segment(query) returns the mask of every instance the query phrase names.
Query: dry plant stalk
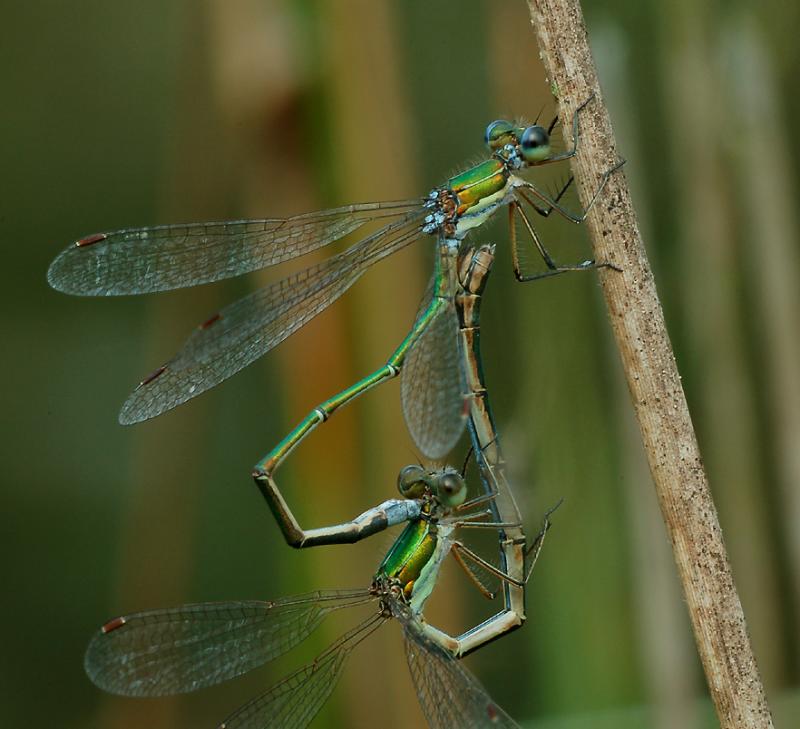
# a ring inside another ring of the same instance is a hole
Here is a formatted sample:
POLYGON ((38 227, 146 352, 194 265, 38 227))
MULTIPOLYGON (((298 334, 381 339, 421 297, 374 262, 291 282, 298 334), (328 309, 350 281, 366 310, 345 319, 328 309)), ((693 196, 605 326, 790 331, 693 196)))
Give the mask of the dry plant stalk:
MULTIPOLYGON (((773 727, 772 719, 748 637, 743 611, 733 580, 714 503, 710 492, 652 274, 642 242, 623 171, 614 174, 586 222, 597 261, 612 262, 622 270, 600 269, 601 283, 659 501, 672 545, 694 632, 695 640, 722 729, 773 727)), ((560 101, 562 118, 570 119, 578 105, 595 93, 595 98, 580 115, 580 152, 571 164, 585 205, 587 192, 595 188, 603 173, 619 160, 608 114, 601 96, 579 0, 527 0, 545 69, 553 90, 560 101)))

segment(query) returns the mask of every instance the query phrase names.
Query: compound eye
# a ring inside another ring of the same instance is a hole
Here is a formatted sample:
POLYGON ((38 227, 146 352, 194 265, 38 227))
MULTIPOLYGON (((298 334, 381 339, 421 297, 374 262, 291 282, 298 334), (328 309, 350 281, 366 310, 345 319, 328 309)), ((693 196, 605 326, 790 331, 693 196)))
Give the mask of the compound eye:
POLYGON ((462 476, 456 471, 447 469, 438 479, 438 491, 439 497, 444 504, 451 506, 456 506, 463 503, 466 496, 466 485, 462 476))
POLYGON ((547 131, 541 126, 535 125, 525 129, 520 138, 520 148, 523 158, 529 162, 535 162, 547 159, 550 155, 550 140, 547 131))
POLYGON ((485 143, 490 150, 495 150, 500 148, 509 141, 509 138, 513 136, 514 126, 509 122, 505 120, 495 120, 487 126, 485 134, 485 143))
POLYGON ((406 498, 420 498, 423 494, 427 485, 426 480, 426 472, 420 465, 408 465, 401 470, 398 476, 397 486, 400 493, 406 498))

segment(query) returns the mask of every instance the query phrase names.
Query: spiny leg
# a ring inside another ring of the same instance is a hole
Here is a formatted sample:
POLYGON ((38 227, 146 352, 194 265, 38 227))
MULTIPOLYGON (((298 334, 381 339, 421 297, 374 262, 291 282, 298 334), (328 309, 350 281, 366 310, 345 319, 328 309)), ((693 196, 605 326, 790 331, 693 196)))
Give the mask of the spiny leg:
MULTIPOLYGON (((524 609, 505 609, 480 624, 455 637, 423 622, 424 633, 446 651, 456 657, 462 657, 522 626, 525 620, 524 609)), ((480 557, 459 542, 453 542, 451 548, 454 558, 465 571, 470 580, 485 597, 490 598, 496 594, 485 585, 471 563, 480 567, 496 577, 510 588, 519 592, 523 589, 524 583, 511 577, 503 571, 480 557)))
POLYGON ((495 499, 498 493, 497 491, 493 491, 487 494, 482 494, 471 499, 453 508, 453 512, 458 513, 483 504, 488 503, 495 499))
POLYGON ((527 282, 549 277, 570 271, 590 270, 596 268, 607 267, 619 270, 616 266, 610 263, 595 263, 592 259, 570 265, 558 265, 549 254, 529 218, 520 204, 523 200, 542 216, 547 217, 554 209, 571 222, 578 224, 584 222, 612 174, 624 164, 623 160, 605 173, 586 210, 582 215, 577 215, 563 208, 558 202, 569 184, 565 185, 556 197, 552 198, 543 193, 530 183, 526 182, 515 190, 519 199, 509 204, 509 214, 511 233, 512 258, 515 276, 519 282, 527 282), (547 267, 547 271, 534 274, 523 274, 519 262, 513 214, 518 214, 522 220, 527 232, 547 267), (543 209, 531 196, 531 192, 547 203, 548 207, 543 209))
POLYGON ((481 519, 494 516, 494 511, 490 509, 464 514, 462 513, 478 506, 493 502, 497 497, 499 492, 494 490, 487 493, 481 494, 466 501, 459 505, 452 508, 452 513, 461 515, 458 520, 450 520, 449 523, 456 527, 497 528, 504 528, 521 527, 522 523, 518 521, 511 522, 497 521, 480 521, 481 519))
POLYGON ((480 512, 474 514, 468 515, 459 520, 450 522, 453 526, 461 528, 492 529, 502 529, 519 528, 523 526, 521 522, 481 521, 481 519, 492 516, 492 512, 488 510, 480 512))
MULTIPOLYGON (((518 587, 523 587, 529 580, 544 543, 544 539, 552 524, 550 517, 553 512, 561 506, 561 500, 556 505, 547 511, 544 516, 541 529, 532 543, 524 551, 525 562, 533 555, 529 566, 522 581, 515 579, 485 560, 459 541, 454 541, 452 545, 453 554, 457 561, 485 595, 488 591, 471 568, 466 564, 465 559, 471 561, 503 581, 518 587)), ((459 526, 470 526, 470 524, 459 524, 459 526)), ((478 526, 480 523, 473 523, 472 526, 478 526)), ((493 598, 497 593, 492 593, 493 598)))
POLYGON ((604 189, 610 177, 625 164, 626 160, 621 160, 612 167, 605 171, 588 205, 583 213, 579 215, 561 205, 559 201, 563 191, 554 197, 544 192, 531 182, 519 179, 519 183, 515 186, 515 192, 527 202, 532 205, 538 207, 527 195, 533 195, 549 207, 548 215, 553 211, 557 212, 567 221, 577 224, 583 223, 604 189))
MULTIPOLYGON (((562 153, 537 162, 536 166, 554 163, 568 159, 576 155, 579 137, 579 113, 595 98, 594 92, 576 109, 573 115, 572 130, 572 140, 573 138, 572 148, 562 153)), ((551 133, 558 118, 556 116, 550 126, 548 133, 551 133)))
MULTIPOLYGON (((540 206, 536 201, 530 199, 523 193, 523 197, 539 215, 545 218, 549 217, 554 209, 552 205, 545 207, 540 206)), ((574 181, 574 176, 571 175, 552 199, 557 203, 558 203, 574 181)))
POLYGON ((518 281, 525 282, 553 276, 570 271, 588 270, 596 267, 594 261, 587 261, 573 265, 557 265, 549 254, 527 215, 518 203, 513 202, 509 204, 510 223, 512 232, 510 236, 511 242, 512 258, 514 274, 518 281), (534 274, 523 274, 520 265, 513 216, 515 212, 522 220, 527 232, 549 270, 534 274))
POLYGON ((457 560, 468 572, 472 572, 472 568, 465 565, 464 560, 468 560, 503 581, 518 587, 521 587, 526 583, 515 579, 480 556, 460 542, 454 541, 452 545, 452 551, 457 560))
POLYGON ((518 202, 513 201, 508 204, 509 226, 509 233, 511 245, 513 267, 515 276, 519 282, 525 280, 524 274, 522 274, 519 259, 517 242, 515 214, 518 214, 522 219, 534 244, 549 270, 554 271, 558 268, 541 241, 538 235, 522 210, 518 202))
POLYGON ((490 590, 481 580, 473 568, 468 564, 454 544, 451 553, 458 564, 466 574, 469 579, 482 595, 486 598, 492 600, 497 597, 498 592, 490 590))
POLYGON ((524 558, 526 562, 532 553, 533 555, 532 560, 526 572, 524 580, 527 583, 532 573, 544 543, 544 539, 552 524, 549 517, 564 503, 562 498, 557 504, 549 509, 544 515, 541 529, 531 544, 524 552, 524 558))
MULTIPOLYGON (((554 270, 559 268, 544 246, 532 225, 525 215, 518 201, 513 201, 508 205, 509 217, 509 224, 514 271, 518 280, 522 280, 523 275, 520 269, 517 246, 516 229, 514 217, 515 212, 521 216, 530 235, 540 255, 549 269, 554 270)), ((551 205, 544 207, 540 206, 536 201, 530 199, 523 190, 518 190, 520 196, 541 216, 547 218, 555 208, 551 205)), ((575 178, 571 175, 553 199, 555 203, 559 202, 575 178)))

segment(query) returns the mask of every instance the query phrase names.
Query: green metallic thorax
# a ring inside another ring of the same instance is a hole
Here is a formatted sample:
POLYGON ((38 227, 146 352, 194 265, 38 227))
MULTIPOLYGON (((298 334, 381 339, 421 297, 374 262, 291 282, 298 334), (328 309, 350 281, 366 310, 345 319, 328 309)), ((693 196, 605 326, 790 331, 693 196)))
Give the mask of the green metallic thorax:
POLYGON ((500 160, 493 158, 477 165, 448 180, 447 187, 455 196, 457 202, 456 211, 456 237, 461 238, 471 229, 481 225, 504 204, 510 185, 511 174, 507 168, 500 160))
POLYGON ((381 563, 378 569, 378 575, 383 575, 399 581, 404 593, 408 596, 413 589, 414 583, 434 553, 438 538, 434 527, 426 520, 421 519, 407 524, 381 563))
POLYGON ((504 192, 509 178, 509 173, 504 164, 496 159, 490 159, 471 168, 448 180, 447 186, 456 196, 458 201, 457 214, 462 215, 476 206, 481 206, 485 201, 500 192, 504 192))

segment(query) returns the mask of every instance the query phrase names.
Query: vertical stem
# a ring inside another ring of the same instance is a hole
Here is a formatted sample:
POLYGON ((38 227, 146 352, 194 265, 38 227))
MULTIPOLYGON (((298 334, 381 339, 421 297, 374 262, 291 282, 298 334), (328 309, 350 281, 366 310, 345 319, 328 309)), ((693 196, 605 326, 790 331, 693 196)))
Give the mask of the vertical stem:
MULTIPOLYGON (((719 525, 653 279, 623 172, 614 175, 586 223, 597 260, 613 262, 623 270, 602 269, 599 276, 662 512, 669 533, 702 664, 722 728, 772 727, 772 720, 748 636, 742 608, 733 581, 719 525)), ((580 6, 578 0, 528 0, 530 11, 545 68, 553 90, 560 97, 562 118, 571 118, 576 106, 595 93, 595 99, 580 116, 581 151, 571 165, 585 203, 604 172, 617 161, 616 146, 606 108, 603 103, 580 6)))

